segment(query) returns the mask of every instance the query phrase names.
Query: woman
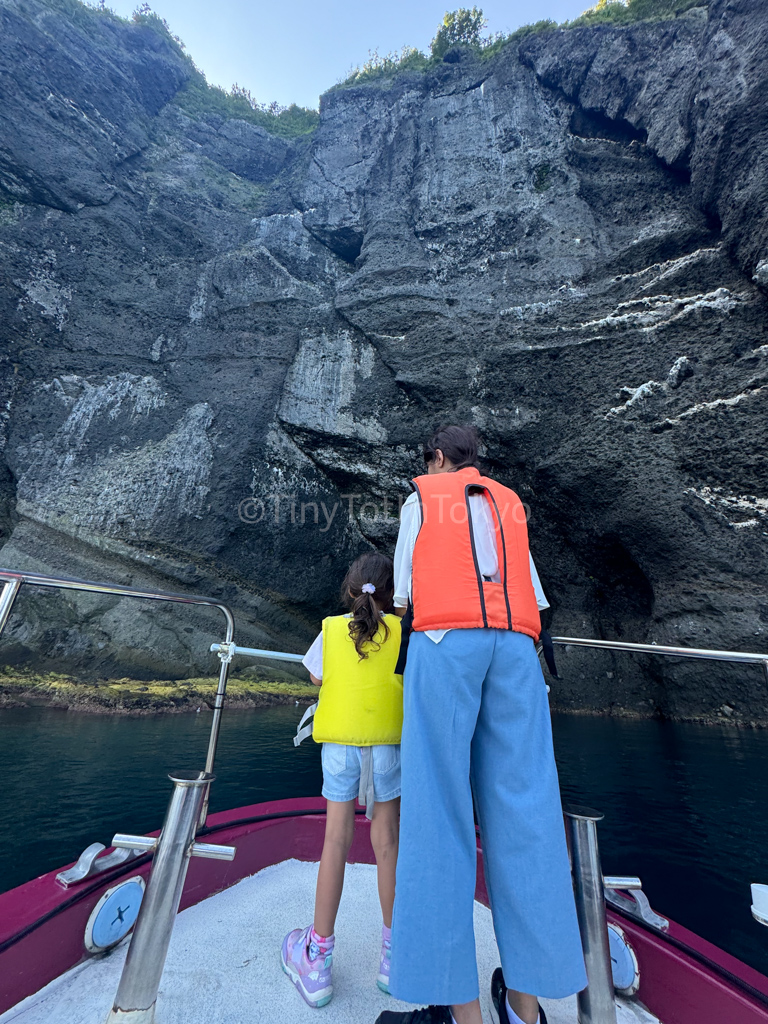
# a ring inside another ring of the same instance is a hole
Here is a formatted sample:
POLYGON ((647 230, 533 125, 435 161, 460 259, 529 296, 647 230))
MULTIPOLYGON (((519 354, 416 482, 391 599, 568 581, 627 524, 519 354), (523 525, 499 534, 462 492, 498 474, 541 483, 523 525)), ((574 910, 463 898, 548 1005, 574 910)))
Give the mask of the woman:
POLYGON ((380 1024, 481 1024, 473 928, 476 855, 473 800, 481 830, 486 880, 502 964, 491 981, 492 1015, 503 1024, 546 1024, 537 997, 561 998, 582 989, 586 981, 566 848, 546 689, 534 646, 540 631, 539 606, 547 607, 529 554, 525 511, 515 492, 480 474, 477 465, 478 440, 473 428, 449 426, 440 428, 423 450, 428 474, 414 479, 415 493, 404 505, 395 559, 395 604, 402 614, 408 603, 414 619, 404 682, 404 723, 401 752, 402 787, 401 830, 393 924, 390 991, 411 1004, 436 1004, 407 1014, 382 1013, 380 1024))

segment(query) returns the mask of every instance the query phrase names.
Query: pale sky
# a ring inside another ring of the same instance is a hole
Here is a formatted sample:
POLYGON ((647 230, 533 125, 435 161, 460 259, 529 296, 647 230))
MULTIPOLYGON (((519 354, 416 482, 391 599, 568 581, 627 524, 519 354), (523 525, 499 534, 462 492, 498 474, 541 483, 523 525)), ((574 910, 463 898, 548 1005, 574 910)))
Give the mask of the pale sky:
MULTIPOLYGON (((445 11, 473 5, 466 0, 341 0, 150 0, 152 9, 167 21, 172 31, 181 38, 198 67, 204 71, 209 82, 229 89, 234 82, 250 89, 257 101, 317 107, 319 94, 346 76, 350 68, 365 61, 371 49, 383 54, 409 44, 426 52, 445 11)), ((473 0, 485 12, 489 32, 511 31, 518 27, 547 17, 559 22, 576 17, 595 0, 473 0)), ((138 0, 107 0, 107 6, 127 18, 138 5, 138 0)))

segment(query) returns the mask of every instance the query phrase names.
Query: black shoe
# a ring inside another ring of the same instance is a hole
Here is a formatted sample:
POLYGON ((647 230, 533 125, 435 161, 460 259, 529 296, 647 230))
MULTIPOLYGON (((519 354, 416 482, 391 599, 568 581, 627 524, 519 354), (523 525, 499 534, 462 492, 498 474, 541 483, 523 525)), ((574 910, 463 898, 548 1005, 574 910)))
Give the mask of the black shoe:
POLYGON ((434 1005, 406 1012, 388 1011, 382 1012, 376 1020, 376 1024, 451 1024, 452 1018, 449 1006, 434 1006, 434 1005))
MULTIPOLYGON (((492 975, 490 1007, 493 1024, 509 1024, 509 1020, 506 1005, 506 994, 507 988, 505 984, 501 967, 497 968, 492 975)), ((539 1024, 547 1024, 547 1019, 543 1008, 539 1005, 538 1009, 539 1015, 539 1024)))

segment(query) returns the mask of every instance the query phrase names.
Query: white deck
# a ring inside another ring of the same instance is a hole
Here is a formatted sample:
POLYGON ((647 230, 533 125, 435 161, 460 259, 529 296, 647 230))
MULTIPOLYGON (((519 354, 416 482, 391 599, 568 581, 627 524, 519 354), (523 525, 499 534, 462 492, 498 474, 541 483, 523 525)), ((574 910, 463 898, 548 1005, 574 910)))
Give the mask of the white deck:
MULTIPOLYGON (((383 1009, 411 1008, 381 993, 376 986, 381 924, 373 865, 349 865, 337 924, 334 963, 334 998, 328 1006, 318 1010, 307 1007, 281 969, 278 955, 282 938, 292 927, 305 926, 312 918, 317 865, 290 860, 268 868, 178 915, 157 1004, 157 1024, 250 1024, 303 1021, 319 1024, 372 1024, 383 1009)), ((106 956, 86 962, 1 1016, 2 1024, 103 1024, 111 1007, 127 950, 127 940, 106 956)), ((489 910, 475 903, 475 930, 484 1019, 490 1024, 487 1002, 490 976, 499 963, 489 910)), ((576 999, 542 1001, 551 1024, 576 1024, 576 999)), ((618 1024, 658 1024, 656 1018, 634 1004, 618 1005, 618 1024)))

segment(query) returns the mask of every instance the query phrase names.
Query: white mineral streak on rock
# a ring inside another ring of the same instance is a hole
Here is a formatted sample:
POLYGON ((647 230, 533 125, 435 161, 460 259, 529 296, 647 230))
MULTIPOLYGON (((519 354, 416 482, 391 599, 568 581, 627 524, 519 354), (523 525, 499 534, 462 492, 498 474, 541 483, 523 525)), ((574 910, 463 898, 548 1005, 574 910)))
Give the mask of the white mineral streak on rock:
POLYGON ((540 301, 518 306, 508 307, 499 311, 499 316, 503 317, 507 316, 511 316, 519 320, 523 320, 537 317, 549 313, 562 304, 562 300, 556 299, 544 302, 540 301))
POLYGON ((17 223, 21 218, 23 211, 23 205, 18 202, 13 202, 6 206, 0 207, 0 225, 11 225, 17 223))
MULTIPOLYGON (((57 260, 55 251, 47 250, 43 256, 34 260, 30 276, 26 281, 20 279, 15 282, 25 293, 27 301, 34 303, 41 307, 42 315, 54 319, 58 331, 63 330, 69 303, 72 297, 71 289, 58 283, 55 277, 55 268, 57 260)), ((23 308, 25 300, 23 297, 19 302, 19 309, 23 308)))
POLYGON ((207 403, 198 403, 189 408, 165 436, 134 448, 96 447, 107 421, 127 416, 126 431, 136 428, 135 418, 149 415, 166 405, 166 396, 155 378, 122 374, 95 385, 71 376, 49 386, 56 395, 79 387, 80 393, 50 444, 19 451, 29 466, 18 480, 18 509, 21 514, 42 523, 98 543, 98 535, 146 539, 164 514, 177 521, 179 515, 201 515, 209 488, 207 483, 213 459, 213 449, 207 433, 214 417, 207 403))
POLYGON ((371 377, 375 362, 375 352, 368 342, 355 341, 349 331, 340 331, 331 336, 325 334, 303 339, 286 379, 278 414, 279 418, 285 422, 324 434, 364 439, 368 441, 386 442, 386 433, 375 415, 356 416, 351 410, 359 378, 364 379, 371 377))
POLYGON ((679 356, 676 360, 669 372, 666 383, 672 388, 676 388, 680 386, 684 380, 693 375, 694 371, 690 360, 685 356, 679 356))
POLYGON ((194 323, 201 321, 205 313, 207 302, 208 272, 204 270, 198 277, 197 286, 197 290, 188 311, 190 321, 194 323))
POLYGON ((65 406, 70 407, 74 405, 81 390, 82 384, 82 379, 76 375, 69 375, 65 374, 55 378, 49 382, 42 383, 38 388, 39 392, 49 393, 62 402, 65 406))
POLYGON ((609 419, 615 416, 626 412, 636 405, 648 398, 656 392, 665 390, 665 384, 652 380, 650 380, 637 387, 629 387, 625 386, 620 389, 621 393, 628 396, 627 400, 622 405, 611 408, 604 418, 609 419))
POLYGON ((761 286, 768 286, 768 259, 762 259, 757 265, 752 279, 757 284, 761 286))
POLYGON ((730 88, 733 95, 732 103, 738 103, 748 95, 749 87, 745 73, 744 58, 742 48, 737 45, 733 38, 725 29, 721 28, 712 38, 710 45, 713 59, 718 62, 727 61, 728 73, 730 88))
POLYGON ((645 291, 657 286, 661 283, 673 279, 682 271, 688 271, 711 259, 718 257, 722 251, 721 245, 715 247, 701 248, 683 256, 660 263, 655 264, 641 271, 628 275, 622 275, 616 280, 639 279, 651 273, 651 279, 642 285, 641 291, 645 291))
POLYGON ((44 458, 52 462, 51 471, 57 473, 63 472, 78 460, 87 435, 95 418, 100 415, 105 415, 111 420, 116 419, 126 404, 132 416, 146 414, 165 405, 165 394, 155 378, 147 376, 140 378, 129 373, 107 378, 102 384, 95 385, 74 375, 68 375, 56 379, 43 389, 51 389, 68 404, 72 403, 72 409, 67 419, 55 434, 44 458), (71 392, 80 391, 79 396, 73 401, 71 392))
POLYGON ((650 380, 636 387, 623 386, 620 390, 621 394, 628 396, 624 403, 610 409, 604 418, 609 419, 629 411, 654 395, 660 392, 667 393, 670 388, 675 389, 679 387, 685 379, 693 375, 694 371, 690 360, 685 356, 680 356, 674 362, 665 381, 661 382, 650 380))
POLYGON ((251 486, 252 496, 263 503, 263 508, 255 508, 252 514, 254 519, 278 522, 287 518, 291 501, 301 503, 302 498, 311 493, 314 500, 322 500, 322 487, 318 488, 314 463, 278 424, 273 424, 268 431, 264 448, 264 462, 255 466, 251 486))
POLYGON ((0 414, 0 420, 3 428, 0 432, 0 453, 4 452, 7 444, 7 427, 10 420, 10 413, 12 405, 11 399, 7 399, 3 404, 0 414))
POLYGON ((473 423, 481 430, 490 428, 495 430, 512 429, 518 429, 531 423, 539 422, 541 416, 540 411, 517 403, 514 407, 502 407, 496 408, 485 406, 473 406, 471 410, 473 423))
POLYGON ((685 492, 693 495, 726 518, 730 526, 738 529, 753 528, 761 525, 768 521, 768 498, 761 498, 751 495, 728 494, 721 488, 704 486, 699 488, 688 488, 685 492), (732 518, 739 516, 748 516, 748 518, 732 518))
POLYGON ((119 534, 130 539, 151 536, 151 530, 166 513, 171 512, 175 520, 186 515, 201 518, 209 490, 208 483, 213 457, 213 448, 207 435, 213 416, 208 403, 197 403, 188 409, 171 432, 157 442, 149 442, 137 450, 108 456, 79 471, 80 489, 87 500, 74 517, 76 526, 90 533, 119 534))
POLYGON ((268 247, 271 242, 287 242, 296 246, 296 254, 303 259, 311 259, 314 254, 307 244, 310 236, 303 223, 303 215, 299 210, 286 214, 275 214, 268 217, 254 218, 251 222, 257 229, 259 241, 268 247))
POLYGON ((743 392, 735 396, 724 398, 720 398, 707 402, 698 403, 685 410, 678 416, 667 420, 668 423, 676 423, 696 415, 703 412, 720 408, 726 408, 735 406, 746 400, 751 399, 762 392, 768 391, 768 384, 764 386, 743 392))
POLYGON ((720 287, 709 293, 690 296, 657 295, 619 303, 614 312, 603 318, 579 324, 582 330, 611 327, 618 328, 638 328, 645 331, 652 331, 703 309, 709 309, 722 314, 728 314, 734 309, 739 301, 746 297, 742 294, 732 295, 729 289, 720 287))
POLYGON ((285 432, 279 425, 273 423, 268 432, 265 443, 265 448, 267 455, 267 463, 270 464, 271 459, 276 458, 287 464, 291 464, 296 468, 309 468, 313 466, 312 461, 303 451, 285 432))

